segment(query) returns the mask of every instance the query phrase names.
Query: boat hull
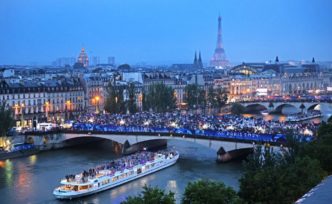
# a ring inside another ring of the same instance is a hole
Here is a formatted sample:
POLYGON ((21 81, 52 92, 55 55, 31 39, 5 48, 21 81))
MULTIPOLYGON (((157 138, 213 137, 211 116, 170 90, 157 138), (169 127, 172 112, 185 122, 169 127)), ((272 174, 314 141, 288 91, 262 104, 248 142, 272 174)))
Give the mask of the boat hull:
POLYGON ((135 180, 153 173, 173 165, 178 161, 179 155, 176 155, 175 157, 166 163, 155 168, 151 169, 148 170, 137 175, 134 175, 128 178, 118 181, 102 187, 91 189, 85 192, 76 192, 72 191, 65 194, 57 189, 53 190, 53 195, 58 199, 73 199, 90 195, 114 188, 121 185, 131 181, 135 180))

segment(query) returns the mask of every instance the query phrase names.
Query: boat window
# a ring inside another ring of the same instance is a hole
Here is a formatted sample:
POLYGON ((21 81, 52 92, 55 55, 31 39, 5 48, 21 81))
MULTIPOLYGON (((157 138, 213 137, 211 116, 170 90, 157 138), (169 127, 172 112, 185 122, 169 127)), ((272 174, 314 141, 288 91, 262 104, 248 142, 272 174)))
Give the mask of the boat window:
POLYGON ((138 169, 137 170, 137 174, 140 174, 142 171, 142 169, 140 168, 138 169))
POLYGON ((78 186, 76 184, 73 189, 74 191, 78 191, 78 186))
POLYGON ((118 180, 118 176, 114 177, 112 179, 113 182, 118 180))
POLYGON ((90 187, 87 185, 83 185, 85 186, 80 186, 79 190, 86 190, 90 187))

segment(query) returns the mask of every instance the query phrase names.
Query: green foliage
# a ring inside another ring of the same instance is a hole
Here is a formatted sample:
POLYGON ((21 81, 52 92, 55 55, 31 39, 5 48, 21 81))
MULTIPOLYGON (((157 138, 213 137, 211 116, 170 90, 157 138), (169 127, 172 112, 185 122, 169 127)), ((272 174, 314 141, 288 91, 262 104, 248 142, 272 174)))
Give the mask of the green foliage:
POLYGON ((224 183, 205 180, 198 180, 200 181, 193 182, 189 182, 186 188, 182 199, 182 203, 185 204, 203 204, 201 203, 210 204, 227 204, 242 203, 236 192, 232 188, 228 187, 226 187, 224 183))
POLYGON ((167 193, 167 194, 162 190, 156 187, 155 188, 149 187, 145 185, 143 188, 143 189, 142 193, 137 196, 133 197, 127 197, 126 201, 123 201, 122 204, 174 204, 175 202, 174 193, 172 192, 167 193))
POLYGON ((330 124, 322 123, 318 131, 318 135, 316 140, 313 142, 304 146, 301 150, 301 154, 304 155, 308 155, 312 158, 314 158, 320 161, 322 168, 330 174, 332 173, 332 124, 330 124))
POLYGON ((237 115, 243 114, 245 111, 245 107, 239 103, 233 103, 231 107, 231 113, 237 115))
POLYGON ((4 103, 0 105, 0 136, 5 136, 8 130, 14 126, 14 119, 12 117, 12 112, 10 108, 6 108, 6 104, 4 103))
POLYGON ((122 64, 118 66, 118 70, 130 70, 131 68, 129 64, 122 64))
POLYGON ((129 112, 132 114, 137 112, 137 109, 135 95, 135 87, 134 83, 130 83, 128 87, 128 91, 129 99, 126 105, 129 112))
POLYGON ((227 94, 224 90, 219 88, 217 89, 213 89, 213 87, 210 87, 208 91, 207 100, 208 104, 211 105, 212 108, 220 108, 226 104, 227 98, 227 94))
POLYGON ((282 153, 276 153, 269 147, 263 147, 265 151, 262 151, 262 147, 257 148, 254 154, 249 157, 248 161, 244 163, 245 171, 240 180, 240 189, 239 194, 242 199, 249 203, 292 203, 316 185, 326 176, 326 172, 322 168, 318 160, 307 156, 301 156, 303 146, 295 140, 291 140, 289 148, 282 153))
POLYGON ((174 89, 164 84, 158 83, 160 84, 154 84, 149 87, 149 91, 145 94, 143 96, 143 109, 147 111, 151 109, 155 112, 166 112, 175 109, 176 105, 176 99, 174 93, 174 89))
POLYGON ((328 123, 332 123, 332 116, 330 116, 327 121, 328 123))
POLYGON ((124 101, 123 96, 124 87, 119 87, 115 86, 110 82, 107 88, 107 97, 105 103, 105 110, 110 113, 125 113, 125 105, 124 101))
POLYGON ((198 108, 200 106, 205 106, 206 102, 205 96, 205 92, 201 87, 196 84, 190 84, 185 87, 185 95, 184 100, 188 105, 189 108, 194 108, 194 107, 198 108))

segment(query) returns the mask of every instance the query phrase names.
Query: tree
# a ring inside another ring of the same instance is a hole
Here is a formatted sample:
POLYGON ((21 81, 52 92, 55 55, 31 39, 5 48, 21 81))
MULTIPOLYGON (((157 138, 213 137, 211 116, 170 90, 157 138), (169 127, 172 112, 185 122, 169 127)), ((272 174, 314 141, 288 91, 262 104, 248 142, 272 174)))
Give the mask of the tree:
POLYGON ((137 112, 136 100, 135 95, 135 84, 133 83, 129 83, 128 87, 128 91, 129 99, 127 103, 127 108, 131 114, 137 112))
POLYGON ((328 123, 332 123, 332 116, 330 116, 327 121, 328 123))
POLYGON ((6 103, 2 103, 0 106, 0 136, 5 136, 8 130, 13 127, 14 123, 14 120, 12 116, 12 112, 10 108, 6 108, 6 103))
POLYGON ((108 85, 107 90, 107 97, 105 103, 105 110, 110 113, 124 113, 125 111, 125 105, 124 101, 123 96, 124 87, 117 87, 110 82, 108 85))
POLYGON ((224 204, 228 204, 241 203, 241 201, 235 190, 229 187, 226 187, 224 183, 205 180, 198 180, 200 181, 193 182, 189 182, 187 186, 186 187, 182 200, 182 204, 195 204, 208 203, 215 204, 213 203, 224 204))
POLYGON ((173 110, 176 106, 176 99, 174 93, 174 89, 165 85, 165 84, 160 83, 158 84, 154 84, 149 87, 149 91, 143 95, 143 106, 144 110, 148 111, 151 109, 156 112, 165 112, 173 110))
POLYGON ((231 107, 231 113, 234 114, 239 115, 244 113, 245 111, 245 107, 239 103, 233 103, 231 107))
MULTIPOLYGON (((287 152, 282 154, 273 152, 270 147, 261 147, 256 150, 254 154, 248 158, 248 161, 244 163, 244 173, 240 180, 240 189, 239 194, 242 199, 249 203, 292 203, 302 195, 318 183, 319 183, 326 173, 320 166, 320 162, 316 159, 311 158, 307 156, 300 156, 300 151, 296 150, 287 152)), ((293 144, 288 147, 290 149, 294 147, 299 148, 302 144, 293 144)))
POLYGON ((123 64, 118 66, 118 70, 125 71, 130 71, 131 68, 129 64, 123 64))
POLYGON ((211 105, 212 108, 220 108, 226 104, 227 98, 227 94, 224 90, 220 88, 216 89, 213 89, 213 87, 209 87, 207 97, 207 101, 209 105, 211 105))
POLYGON ((121 203, 123 204, 175 204, 175 200, 174 193, 172 192, 168 192, 167 194, 162 190, 156 187, 152 188, 145 185, 143 188, 143 189, 142 193, 137 196, 133 197, 130 196, 126 198, 127 199, 121 203))
POLYGON ((194 108, 194 107, 198 108, 198 106, 205 106, 206 102, 205 97, 205 92, 201 87, 196 84, 190 84, 185 87, 185 95, 184 100, 188 105, 190 108, 194 108))
POLYGON ((304 145, 304 147, 300 149, 302 150, 300 155, 308 155, 312 158, 319 160, 320 164, 321 164, 322 168, 330 174, 332 173, 332 124, 330 124, 322 123, 318 131, 316 140, 308 144, 304 145))

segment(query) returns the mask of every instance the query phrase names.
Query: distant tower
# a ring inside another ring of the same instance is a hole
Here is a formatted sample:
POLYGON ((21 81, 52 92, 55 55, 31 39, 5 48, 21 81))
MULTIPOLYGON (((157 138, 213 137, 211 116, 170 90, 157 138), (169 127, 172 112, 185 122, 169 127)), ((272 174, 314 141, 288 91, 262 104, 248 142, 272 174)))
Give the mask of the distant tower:
POLYGON ((193 64, 196 69, 197 67, 198 64, 196 63, 198 63, 197 58, 197 53, 195 52, 194 60, 193 64))
POLYGON ((198 62, 197 63, 199 68, 202 69, 203 67, 202 59, 201 56, 201 52, 199 52, 198 62))
POLYGON ((275 63, 279 63, 279 58, 280 57, 276 56, 275 63))
POLYGON ((221 16, 219 16, 218 19, 218 30, 217 41, 217 45, 213 56, 210 62, 210 65, 215 67, 218 68, 223 68, 228 65, 229 62, 228 61, 226 58, 226 57, 222 42, 222 35, 221 20, 221 16))
POLYGON ((87 54, 86 55, 85 50, 86 49, 82 48, 78 58, 77 62, 83 64, 84 67, 88 67, 89 65, 89 60, 87 54))

